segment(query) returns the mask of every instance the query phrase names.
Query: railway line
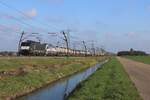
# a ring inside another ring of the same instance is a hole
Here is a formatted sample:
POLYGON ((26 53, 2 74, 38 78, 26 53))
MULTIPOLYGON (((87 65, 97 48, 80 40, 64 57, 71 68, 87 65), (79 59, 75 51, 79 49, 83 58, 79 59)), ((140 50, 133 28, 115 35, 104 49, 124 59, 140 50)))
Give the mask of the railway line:
POLYGON ((36 41, 27 40, 27 41, 21 43, 20 47, 19 48, 19 55, 28 56, 100 56, 101 54, 99 53, 91 52, 86 49, 87 50, 80 50, 68 48, 55 46, 45 43, 36 42, 36 41))

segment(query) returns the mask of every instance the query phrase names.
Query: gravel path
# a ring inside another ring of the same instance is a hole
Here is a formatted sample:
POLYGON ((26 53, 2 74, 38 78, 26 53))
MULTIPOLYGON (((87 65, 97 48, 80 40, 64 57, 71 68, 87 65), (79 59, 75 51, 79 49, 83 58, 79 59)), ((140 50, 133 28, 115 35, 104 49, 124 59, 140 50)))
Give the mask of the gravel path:
POLYGON ((123 65, 126 71, 133 82, 138 90, 141 96, 144 100, 150 100, 150 65, 149 65, 142 63, 131 60, 124 58, 117 57, 117 58, 123 65))

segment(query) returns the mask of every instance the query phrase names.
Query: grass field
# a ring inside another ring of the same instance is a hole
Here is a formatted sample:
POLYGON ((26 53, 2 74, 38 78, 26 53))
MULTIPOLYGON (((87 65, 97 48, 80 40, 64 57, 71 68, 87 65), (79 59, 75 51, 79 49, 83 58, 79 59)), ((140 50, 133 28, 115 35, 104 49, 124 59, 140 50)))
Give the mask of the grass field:
POLYGON ((104 57, 93 58, 88 57, 86 58, 82 57, 70 58, 49 58, 45 57, 41 58, 41 57, 34 58, 34 57, 17 58, 13 57, 15 58, 0 58, 0 100, 1 100, 19 95, 30 92, 36 89, 52 82, 56 80, 66 76, 82 70, 87 68, 105 59, 104 57))
POLYGON ((127 58, 137 61, 142 62, 146 64, 150 64, 150 56, 128 56, 125 58, 127 58))
POLYGON ((78 89, 69 97, 69 100, 141 100, 141 98, 138 93, 136 89, 130 80, 128 76, 124 70, 123 67, 117 59, 113 58, 108 63, 104 65, 102 69, 99 70, 94 74, 87 80, 79 85, 78 89))

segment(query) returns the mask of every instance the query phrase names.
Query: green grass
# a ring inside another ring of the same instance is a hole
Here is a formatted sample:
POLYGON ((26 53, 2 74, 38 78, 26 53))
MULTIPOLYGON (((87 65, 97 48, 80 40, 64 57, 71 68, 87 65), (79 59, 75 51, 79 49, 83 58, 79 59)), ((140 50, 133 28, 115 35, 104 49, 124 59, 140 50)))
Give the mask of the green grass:
POLYGON ((0 72, 3 71, 7 72, 19 70, 17 69, 21 68, 25 68, 27 72, 28 73, 24 75, 14 76, 1 77, 0 80, 0 100, 6 99, 8 97, 13 97, 13 96, 22 94, 27 93, 52 82, 66 76, 70 75, 74 73, 85 69, 105 59, 106 58, 101 57, 95 58, 97 57, 91 57, 83 58, 85 57, 67 58, 49 58, 45 57, 39 58, 41 57, 35 58, 36 57, 31 58, 27 57, 19 58, 15 58, 0 58, 0 72))
POLYGON ((112 58, 109 62, 102 67, 103 68, 99 70, 95 73, 88 79, 84 82, 80 84, 78 88, 69 98, 69 100, 141 100, 141 99, 136 89, 130 80, 128 76, 125 72, 122 65, 120 63, 116 58, 112 58))
POLYGON ((150 56, 129 56, 125 57, 139 62, 141 62, 146 64, 150 64, 150 56))

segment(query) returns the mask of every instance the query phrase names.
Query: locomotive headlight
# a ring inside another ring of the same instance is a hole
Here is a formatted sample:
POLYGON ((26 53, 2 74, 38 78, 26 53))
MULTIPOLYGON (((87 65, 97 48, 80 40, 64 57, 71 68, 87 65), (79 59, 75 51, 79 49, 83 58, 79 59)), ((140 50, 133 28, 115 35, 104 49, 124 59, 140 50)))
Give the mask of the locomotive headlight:
POLYGON ((21 46, 21 49, 24 50, 29 50, 31 48, 28 46, 21 46))

